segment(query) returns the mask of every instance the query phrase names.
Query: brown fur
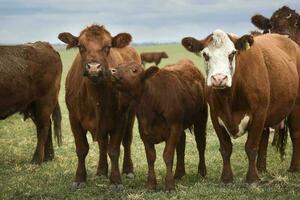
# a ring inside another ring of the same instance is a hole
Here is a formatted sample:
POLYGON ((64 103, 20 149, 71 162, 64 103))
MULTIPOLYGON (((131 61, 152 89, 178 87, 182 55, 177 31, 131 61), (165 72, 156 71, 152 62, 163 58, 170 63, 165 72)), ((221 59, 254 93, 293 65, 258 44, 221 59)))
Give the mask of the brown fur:
POLYGON ((266 146, 267 136, 262 134, 264 127, 268 127, 279 124, 282 120, 288 117, 288 125, 290 129, 293 146, 293 152, 290 171, 300 171, 300 156, 299 152, 300 148, 300 125, 298 122, 300 115, 299 77, 300 69, 300 47, 291 40, 283 36, 276 34, 268 34, 254 37, 254 42, 249 50, 239 50, 236 57, 236 70, 233 78, 232 87, 221 90, 217 90, 212 88, 208 88, 207 93, 207 98, 210 105, 211 117, 214 127, 220 141, 220 149, 223 160, 222 182, 233 182, 233 176, 231 168, 230 159, 232 151, 232 145, 231 140, 226 130, 218 123, 218 116, 222 119, 232 135, 238 130, 238 124, 245 114, 250 115, 250 121, 247 128, 248 134, 247 140, 245 147, 249 162, 249 166, 246 181, 250 183, 259 180, 257 172, 257 167, 263 167, 262 161, 265 159, 266 149, 259 148, 259 146, 266 146), (256 160, 259 149, 260 157, 258 159, 256 168, 256 160))
POLYGON ((80 51, 76 57, 68 74, 66 81, 66 101, 69 112, 69 116, 72 130, 75 139, 77 158, 78 156, 78 166, 73 185, 75 189, 80 188, 86 180, 85 158, 88 152, 89 147, 86 136, 87 130, 91 133, 94 141, 98 141, 100 153, 97 175, 108 176, 107 152, 111 161, 111 171, 110 180, 112 184, 117 185, 121 184, 121 177, 118 165, 120 150, 120 145, 123 141, 124 151, 123 173, 128 174, 133 173, 133 165, 130 150, 132 138, 132 130, 134 119, 134 112, 125 104, 119 101, 118 92, 111 87, 111 81, 107 70, 124 62, 133 61, 140 63, 140 58, 136 51, 131 47, 127 46, 131 40, 131 36, 127 33, 121 33, 114 37, 102 26, 92 25, 81 31, 80 36, 76 37, 68 33, 60 33, 59 38, 65 42, 71 41, 67 46, 74 47, 78 46, 80 51), (97 76, 92 76, 86 69, 86 65, 92 62, 101 63, 97 76), (73 41, 77 41, 76 45, 73 41))
POLYGON ((143 52, 145 53, 141 53, 140 55, 142 62, 143 66, 144 65, 147 63, 155 63, 157 66, 161 61, 161 59, 166 58, 168 58, 168 56, 166 52, 143 52))
POLYGON ((280 34, 287 35, 297 43, 300 45, 300 15, 294 10, 293 10, 286 6, 283 6, 277 10, 273 13, 270 19, 264 16, 258 14, 253 16, 251 19, 252 23, 257 27, 262 30, 266 33, 270 31, 272 33, 276 33, 280 34))
POLYGON ((62 66, 61 60, 59 54, 52 48, 50 44, 43 42, 37 42, 28 44, 12 46, 0 46, 0 97, 0 118, 3 119, 17 112, 24 114, 24 119, 31 118, 35 123, 37 130, 37 144, 35 152, 32 159, 32 163, 40 164, 44 161, 53 160, 54 154, 51 132, 51 114, 55 125, 55 131, 59 144, 61 143, 60 119, 56 118, 60 113, 58 101, 58 96, 60 85, 62 66))
POLYGON ((132 63, 128 64, 124 64, 115 69, 112 69, 112 75, 115 80, 116 87, 120 90, 123 97, 131 99, 132 106, 136 108, 140 134, 145 147, 149 170, 148 177, 148 189, 156 189, 156 179, 154 169, 154 164, 156 156, 154 145, 165 141, 166 143, 163 156, 167 169, 165 181, 165 188, 167 191, 175 189, 174 178, 181 178, 185 173, 184 161, 185 139, 185 134, 184 130, 194 126, 195 137, 199 154, 199 160, 198 173, 203 176, 207 175, 204 155, 206 140, 207 106, 204 95, 205 85, 204 78, 200 72, 190 60, 182 60, 175 64, 169 65, 159 70, 157 67, 151 67, 145 71, 141 65, 132 63), (177 153, 177 164, 174 177, 173 177, 172 168, 175 149, 177 153))

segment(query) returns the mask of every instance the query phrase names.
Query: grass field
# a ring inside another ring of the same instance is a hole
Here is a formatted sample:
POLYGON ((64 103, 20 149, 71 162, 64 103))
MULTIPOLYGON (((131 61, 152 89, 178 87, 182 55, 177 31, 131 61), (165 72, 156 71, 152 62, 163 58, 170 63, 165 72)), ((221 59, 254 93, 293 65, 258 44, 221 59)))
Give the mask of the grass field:
MULTIPOLYGON (((291 155, 291 140, 288 141, 287 154, 286 158, 282 163, 277 153, 273 147, 269 146, 268 153, 268 173, 261 174, 262 182, 252 185, 246 185, 244 181, 248 165, 247 159, 244 149, 245 136, 233 141, 234 145, 232 159, 232 166, 234 174, 234 184, 225 185, 220 182, 220 177, 222 166, 222 161, 219 151, 219 143, 210 121, 207 130, 208 135, 207 140, 206 159, 208 175, 204 180, 196 175, 198 161, 196 147, 193 136, 187 133, 186 156, 186 170, 187 174, 183 179, 176 182, 176 191, 169 194, 163 192, 165 169, 162 157, 162 151, 164 144, 157 145, 157 154, 156 169, 158 181, 158 189, 154 192, 146 191, 147 164, 143 145, 139 137, 136 124, 134 130, 134 138, 132 147, 133 159, 136 177, 132 180, 123 178, 124 190, 117 192, 110 191, 109 180, 95 176, 98 162, 98 143, 93 143, 89 134, 90 150, 86 160, 88 179, 86 188, 73 192, 70 187, 77 165, 74 140, 70 128, 67 111, 64 99, 64 80, 76 52, 75 50, 60 51, 64 66, 60 96, 60 104, 62 108, 63 120, 63 146, 59 148, 55 145, 55 159, 40 166, 29 164, 36 144, 36 135, 34 125, 30 120, 23 122, 21 115, 15 115, 0 123, 0 199, 133 199, 233 199, 300 199, 300 174, 294 174, 287 172, 291 155)), ((169 55, 169 59, 163 61, 161 65, 175 62, 181 58, 191 58, 197 65, 201 64, 201 60, 183 49, 178 43, 168 45, 138 46, 138 51, 166 51, 169 55)))

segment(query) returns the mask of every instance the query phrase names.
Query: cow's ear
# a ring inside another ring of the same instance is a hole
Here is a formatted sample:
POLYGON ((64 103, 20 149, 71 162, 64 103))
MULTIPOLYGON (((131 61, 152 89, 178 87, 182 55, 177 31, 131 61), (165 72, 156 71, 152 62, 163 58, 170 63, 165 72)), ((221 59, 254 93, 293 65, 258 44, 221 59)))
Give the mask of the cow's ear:
POLYGON ((204 46, 201 41, 198 40, 192 37, 187 37, 183 38, 181 42, 184 47, 189 51, 194 53, 198 53, 204 49, 204 46))
POLYGON ((75 47, 77 47, 78 43, 78 37, 74 36, 70 33, 66 32, 62 32, 64 33, 61 33, 58 35, 58 39, 67 44, 68 44, 67 47, 67 49, 75 47))
POLYGON ((155 75, 159 70, 160 69, 156 66, 152 66, 150 67, 144 71, 143 76, 143 80, 145 80, 155 75))
POLYGON ((117 48, 122 48, 128 45, 129 45, 132 40, 132 36, 128 33, 120 33, 118 34, 112 38, 112 47, 117 48))
POLYGON ((243 35, 243 36, 237 39, 233 39, 234 44, 236 49, 239 50, 246 50, 250 48, 253 44, 254 43, 254 39, 252 35, 250 35, 246 34, 248 35, 243 35))
POLYGON ((296 21, 294 25, 296 28, 300 28, 300 16, 299 16, 297 21, 296 21))
POLYGON ((258 28, 265 31, 269 30, 271 27, 270 19, 269 19, 266 17, 262 15, 257 14, 257 15, 252 16, 251 18, 251 22, 258 28))

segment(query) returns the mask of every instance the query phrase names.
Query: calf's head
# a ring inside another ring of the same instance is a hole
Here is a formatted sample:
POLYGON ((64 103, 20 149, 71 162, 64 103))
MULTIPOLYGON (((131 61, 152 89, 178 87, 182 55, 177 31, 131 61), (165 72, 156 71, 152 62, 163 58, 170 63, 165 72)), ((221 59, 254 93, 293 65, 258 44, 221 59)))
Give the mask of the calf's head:
POLYGON ((279 34, 288 35, 293 38, 297 33, 297 32, 300 28, 300 16, 293 10, 286 6, 281 7, 281 8, 274 12, 270 19, 264 16, 259 14, 252 16, 251 21, 256 27, 264 31, 265 32, 277 33, 279 34))
POLYGON ((142 89, 146 80, 156 74, 159 70, 159 68, 155 66, 153 66, 145 70, 143 66, 141 64, 135 63, 126 63, 113 68, 110 69, 110 70, 112 77, 113 82, 115 87, 119 90, 133 95, 137 95, 142 89))
POLYGON ((113 37, 111 35, 103 26, 96 25, 92 25, 82 30, 79 36, 75 36, 70 33, 66 32, 60 33, 58 37, 61 41, 67 44, 67 49, 72 48, 78 48, 81 58, 81 62, 83 71, 83 75, 87 77, 94 82, 100 82, 104 80, 109 74, 109 69, 110 65, 114 65, 113 60, 110 54, 111 48, 121 48, 127 46, 131 41, 131 35, 127 33, 121 33, 113 37))
POLYGON ((221 30, 217 30, 202 40, 198 40, 191 37, 187 37, 182 39, 182 44, 187 50, 197 54, 201 54, 203 56, 205 64, 207 76, 207 86, 211 86, 216 89, 223 89, 232 86, 232 82, 236 67, 236 56, 238 51, 242 51, 248 49, 253 43, 253 36, 249 35, 245 35, 240 38, 234 37, 228 34, 221 30))

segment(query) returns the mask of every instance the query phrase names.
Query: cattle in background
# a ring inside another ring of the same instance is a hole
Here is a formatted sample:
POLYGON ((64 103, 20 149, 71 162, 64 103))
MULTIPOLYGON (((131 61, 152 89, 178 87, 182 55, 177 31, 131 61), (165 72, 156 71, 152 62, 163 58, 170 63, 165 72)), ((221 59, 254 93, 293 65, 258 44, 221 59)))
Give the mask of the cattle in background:
POLYGON ((9 116, 17 112, 24 114, 24 120, 31 118, 36 126, 37 134, 37 144, 35 152, 32 159, 32 163, 41 164, 42 162, 52 160, 54 157, 54 151, 52 141, 51 116, 54 123, 54 131, 58 144, 61 145, 61 114, 58 99, 62 69, 62 64, 59 54, 53 49, 49 43, 43 42, 36 42, 22 45, 8 46, 0 46, 0 119, 5 119, 9 116))
POLYGON ((97 175, 108 176, 107 152, 111 161, 111 168, 110 181, 113 188, 117 188, 122 187, 119 166, 119 158, 121 141, 123 144, 124 150, 123 172, 131 178, 133 175, 133 165, 130 151, 132 139, 132 129, 134 121, 134 115, 133 111, 129 109, 126 102, 120 102, 118 98, 118 92, 112 88, 108 70, 112 67, 127 61, 134 61, 140 63, 140 57, 132 47, 128 46, 131 41, 131 35, 127 33, 123 33, 113 36, 102 26, 96 25, 92 25, 82 30, 78 38, 69 33, 60 33, 58 37, 60 40, 68 44, 67 48, 78 48, 79 52, 76 57, 68 73, 66 81, 66 102, 69 113, 71 127, 75 140, 78 163, 76 174, 72 187, 76 189, 84 186, 86 181, 86 175, 85 159, 89 150, 89 146, 86 135, 87 131, 91 132, 93 140, 98 142, 100 154, 97 175))
POLYGON ((142 62, 143 66, 144 65, 147 63, 155 63, 157 66, 161 61, 161 59, 166 58, 168 58, 168 56, 166 52, 143 52, 145 53, 141 53, 140 55, 142 62))
POLYGON ((214 128, 220 141, 220 149, 223 160, 223 170, 221 178, 224 183, 233 182, 233 176, 230 161, 232 150, 232 146, 231 137, 236 138, 248 132, 245 149, 249 162, 249 166, 246 178, 246 182, 251 183, 259 180, 257 169, 262 167, 261 158, 256 159, 258 152, 262 157, 266 152, 261 152, 260 145, 264 146, 265 138, 263 131, 264 127, 268 127, 278 124, 287 117, 293 145, 293 153, 290 167, 290 171, 300 171, 300 125, 298 121, 300 114, 299 79, 300 65, 300 48, 296 43, 286 37, 276 34, 267 34, 255 37, 249 35, 245 35, 239 38, 231 36, 220 30, 217 30, 201 41, 191 37, 184 38, 182 41, 183 46, 188 50, 195 53, 200 54, 204 57, 207 74, 207 97, 210 107, 211 117, 214 128))
POLYGON ((300 45, 300 15, 294 10, 293 10, 286 6, 283 6, 276 11, 272 14, 271 18, 268 18, 264 16, 259 14, 252 16, 251 21, 256 27, 264 31, 264 33, 268 33, 268 32, 281 34, 283 35, 287 35, 299 45, 300 45))
POLYGON ((167 66, 161 69, 155 66, 145 70, 142 65, 131 63, 124 64, 111 70, 113 78, 116 88, 120 90, 123 98, 128 99, 136 110, 140 135, 145 147, 148 165, 148 180, 147 187, 151 190, 156 188, 156 178, 154 168, 154 164, 156 159, 155 144, 165 141, 166 143, 163 154, 163 158, 166 165, 165 188, 168 191, 175 189, 175 185, 174 178, 180 178, 185 175, 184 157, 185 153, 185 134, 184 130, 193 126, 199 155, 198 173, 202 176, 206 175, 205 155, 207 112, 207 105, 204 94, 205 88, 205 80, 201 73, 190 60, 182 60, 175 64, 167 66), (177 163, 174 177, 172 171, 175 148, 177 155, 177 163))

